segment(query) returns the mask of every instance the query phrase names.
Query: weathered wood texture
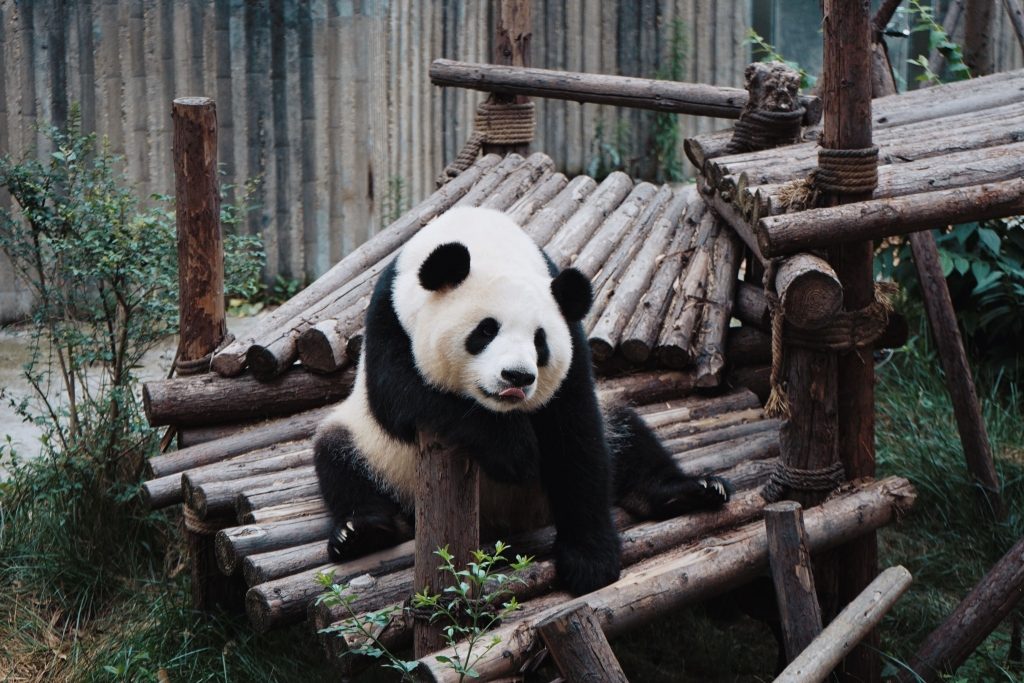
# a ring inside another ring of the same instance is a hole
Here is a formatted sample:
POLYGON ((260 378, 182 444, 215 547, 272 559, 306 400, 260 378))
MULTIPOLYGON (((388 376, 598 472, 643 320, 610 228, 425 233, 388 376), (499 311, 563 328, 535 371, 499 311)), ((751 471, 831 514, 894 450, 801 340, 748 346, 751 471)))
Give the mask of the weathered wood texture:
POLYGON ((592 681, 600 681, 610 683, 628 683, 626 678, 591 609, 585 605, 578 604, 552 615, 537 624, 537 630, 547 647, 565 681, 569 683, 586 683, 592 681))
POLYGON ((942 271, 935 239, 931 231, 921 231, 910 236, 914 263, 922 290, 927 315, 953 405, 956 420, 969 471, 980 489, 985 502, 997 519, 1004 514, 1000 483, 994 467, 992 451, 980 405, 947 285, 942 271))
MULTIPOLYGON (((638 564, 610 586, 572 600, 566 605, 585 604, 592 608, 606 634, 612 637, 694 601, 707 599, 751 579, 767 567, 767 545, 763 522, 756 522, 638 564)), ((805 520, 811 552, 821 552, 888 523, 902 506, 912 504, 916 494, 906 480, 892 478, 855 488, 806 513, 805 520)), ((495 631, 503 644, 483 657, 475 667, 485 678, 516 670, 534 652, 537 642, 534 624, 550 615, 550 610, 526 622, 506 624, 495 631)), ((458 676, 430 658, 420 661, 426 680, 456 681, 458 676)), ((447 650, 439 654, 451 655, 447 650)))
POLYGON ((785 501, 766 506, 764 513, 768 543, 768 550, 771 573, 781 620, 787 661, 792 662, 822 630, 821 610, 815 593, 814 578, 803 519, 803 512, 800 504, 792 501, 785 501))
POLYGON ((848 652, 877 626, 888 611, 910 586, 913 577, 902 565, 885 570, 845 607, 820 635, 775 679, 776 683, 819 683, 826 680, 832 671, 848 652))
POLYGON ((923 680, 928 683, 944 679, 946 674, 952 674, 978 646, 1011 612, 1024 594, 1024 539, 1020 539, 981 580, 936 631, 929 635, 908 665, 918 675, 902 674, 900 680, 904 682, 923 680))
MULTIPOLYGON (((173 193, 169 104, 176 96, 205 95, 216 100, 221 116, 220 154, 224 183, 240 187, 245 180, 259 178, 258 209, 246 219, 242 232, 263 234, 268 253, 267 274, 313 279, 387 223, 387 218, 430 194, 438 171, 453 158, 470 133, 479 92, 431 86, 427 73, 430 60, 440 57, 477 62, 490 62, 494 15, 489 2, 448 3, 386 2, 343 3, 299 0, 183 3, 175 0, 88 2, 10 2, 0 5, 0 154, 49 153, 45 140, 32 126, 39 119, 64 124, 71 101, 80 103, 84 128, 107 137, 141 196, 173 193)), ((536 0, 533 4, 532 63, 539 67, 652 78, 668 63, 674 19, 682 21, 685 81, 736 87, 748 58, 745 35, 749 20, 746 2, 727 0, 711 17, 684 0, 650 0, 639 11, 601 0, 536 0), (706 39, 712 17, 719 24, 716 41, 706 39)), ((628 170, 652 177, 657 163, 652 142, 654 113, 554 100, 538 103, 536 149, 548 152, 569 176, 582 172, 593 157, 597 123, 601 123, 605 142, 614 142, 619 129, 628 170)), ((7 266, 0 265, 0 319, 24 310, 24 292, 7 266)), ((712 121, 685 117, 680 120, 683 136, 711 129, 712 121)))
MULTIPOLYGON (((534 68, 510 68, 494 64, 469 63, 440 59, 430 65, 430 78, 435 85, 460 87, 492 92, 601 104, 607 104, 666 112, 731 119, 738 118, 748 98, 746 91, 741 88, 716 87, 703 84, 562 71, 534 68)), ((801 103, 807 110, 805 123, 812 126, 820 120, 821 104, 817 97, 804 96, 801 103)))
POLYGON ((224 290, 224 256, 220 222, 220 190, 218 180, 217 116, 215 103, 208 98, 188 97, 173 100, 171 112, 174 127, 173 146, 175 176, 177 240, 179 279, 179 331, 178 362, 198 361, 211 354, 223 339, 226 330, 224 290))
MULTIPOLYGON (((420 431, 419 436, 419 455, 416 462, 415 526, 416 532, 414 575, 414 588, 416 592, 427 590, 431 594, 440 596, 445 588, 457 582, 458 578, 444 570, 436 551, 446 547, 456 568, 466 567, 472 560, 472 552, 480 546, 480 469, 472 454, 462 452, 444 440, 444 436, 420 431)), ((444 647, 443 623, 416 620, 413 651, 418 659, 444 647)))

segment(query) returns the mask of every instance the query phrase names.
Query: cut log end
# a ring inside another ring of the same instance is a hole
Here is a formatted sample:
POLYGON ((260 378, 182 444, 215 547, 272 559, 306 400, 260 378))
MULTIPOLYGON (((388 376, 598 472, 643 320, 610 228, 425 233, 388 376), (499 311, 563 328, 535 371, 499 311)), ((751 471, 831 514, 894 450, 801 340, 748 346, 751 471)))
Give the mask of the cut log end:
POLYGON ((621 342, 620 349, 623 356, 632 363, 639 365, 646 363, 650 357, 651 353, 650 345, 643 340, 635 339, 628 339, 621 342))
POLYGON ((273 378, 280 374, 283 369, 279 365, 278 360, 272 352, 265 347, 258 345, 252 345, 246 353, 246 362, 252 373, 258 380, 268 380, 273 378))
POLYGON ((227 534, 223 531, 219 531, 216 535, 214 541, 214 548, 218 566, 224 575, 234 575, 239 567, 239 558, 235 555, 227 534))
POLYGON ((608 360, 614 354, 615 348, 608 340, 603 339, 591 338, 589 342, 592 356, 595 362, 603 362, 608 360))
POLYGON ((262 634, 268 632, 274 623, 273 614, 273 608, 267 600, 266 596, 255 588, 252 588, 247 591, 245 599, 245 605, 246 613, 253 628, 256 632, 262 634))
POLYGON ((246 368, 245 354, 229 353, 225 351, 213 356, 211 362, 211 369, 217 374, 223 377, 234 377, 240 375, 246 368))

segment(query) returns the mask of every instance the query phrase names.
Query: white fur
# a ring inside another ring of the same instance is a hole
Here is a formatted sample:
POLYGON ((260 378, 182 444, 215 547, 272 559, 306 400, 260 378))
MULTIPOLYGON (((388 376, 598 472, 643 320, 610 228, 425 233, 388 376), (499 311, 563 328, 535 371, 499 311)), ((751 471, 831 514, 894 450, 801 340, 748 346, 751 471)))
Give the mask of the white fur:
POLYGON ((517 224, 499 211, 477 208, 460 208, 449 211, 414 235, 400 252, 392 295, 398 319, 411 339, 418 369, 426 382, 438 388, 472 398, 491 410, 500 412, 512 410, 530 411, 540 408, 550 400, 567 375, 572 356, 572 343, 568 326, 551 291, 551 278, 541 251, 517 224), (455 288, 434 292, 423 289, 418 278, 419 268, 436 246, 457 241, 469 249, 470 271, 466 279, 455 288), (534 384, 523 388, 527 399, 517 403, 501 402, 487 394, 496 394, 509 385, 500 377, 503 369, 523 370, 538 376, 534 384), (491 316, 501 325, 498 336, 477 356, 467 353, 464 341, 480 321, 491 316), (551 359, 545 367, 538 368, 534 337, 537 328, 544 328, 551 359))

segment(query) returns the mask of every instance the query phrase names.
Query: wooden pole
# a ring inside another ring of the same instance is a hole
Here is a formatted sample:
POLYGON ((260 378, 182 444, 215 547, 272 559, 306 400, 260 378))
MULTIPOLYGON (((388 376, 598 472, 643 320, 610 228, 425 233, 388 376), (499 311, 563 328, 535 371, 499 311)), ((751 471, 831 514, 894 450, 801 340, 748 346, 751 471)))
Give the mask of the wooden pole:
POLYGON ((999 519, 1005 513, 989 440, 950 296, 941 267, 935 239, 930 230, 911 234, 910 240, 915 265, 921 285, 924 303, 949 390, 968 468, 992 513, 999 519))
POLYGON ((1003 0, 1003 4, 1022 50, 1024 50, 1024 10, 1019 0, 1003 0))
POLYGON ((912 580, 910 573, 901 565, 886 570, 867 586, 789 666, 775 679, 775 683, 818 683, 827 679, 832 670, 849 650, 852 645, 859 642, 874 629, 891 607, 908 588, 912 580))
MULTIPOLYGON (((749 95, 744 89, 701 84, 607 75, 460 62, 438 58, 430 65, 430 78, 434 85, 466 88, 499 93, 528 95, 545 98, 594 103, 693 115, 738 119, 749 95)), ((804 125, 813 125, 821 121, 822 103, 816 96, 800 96, 800 104, 805 107, 804 125)))
POLYGON ((971 75, 975 77, 991 74, 995 71, 994 34, 995 0, 966 0, 965 17, 965 28, 963 50, 964 63, 970 68, 971 75))
POLYGON ((587 683, 597 681, 605 683, 628 683, 626 678, 591 608, 585 604, 576 603, 546 618, 537 624, 537 629, 564 680, 568 683, 587 683))
MULTIPOLYGON (((824 37, 823 98, 825 108, 822 145, 826 149, 851 150, 863 149, 872 147, 871 25, 870 3, 841 0, 824 0, 824 37)), ((854 349, 838 358, 838 453, 849 480, 875 475, 874 433, 874 367, 872 349, 854 349)), ((863 308, 874 302, 873 262, 873 243, 869 240, 845 245, 829 254, 843 287, 845 308, 852 311, 863 308)), ((838 550, 838 589, 841 604, 846 604, 860 593, 877 574, 877 540, 873 532, 838 550)), ((877 653, 877 635, 872 634, 848 655, 843 667, 843 681, 878 682, 881 676, 880 660, 877 653)), ((870 198, 869 193, 833 199, 831 203, 848 203, 870 198)))
POLYGON ((821 611, 817 600, 801 505, 790 500, 765 506, 765 516, 770 566, 782 626, 787 661, 792 662, 818 635, 822 629, 821 611))
POLYGON ((220 197, 217 170, 217 129, 216 108, 213 100, 205 97, 185 97, 173 100, 172 108, 174 161, 176 185, 176 214, 179 270, 179 372, 191 361, 197 361, 209 355, 222 341, 226 332, 224 294, 223 245, 220 226, 220 197))
MULTIPOLYGON (((493 48, 492 59, 495 65, 521 68, 530 66, 530 48, 532 37, 531 0, 492 0, 495 18, 495 38, 493 48)), ((484 143, 483 154, 493 153, 502 154, 517 153, 525 156, 529 149, 529 144, 499 145, 484 143)), ((521 94, 492 93, 489 98, 491 102, 523 104, 529 102, 529 98, 521 94)))
POLYGON ((1013 609, 1024 594, 1024 538, 1021 538, 981 580, 937 630, 930 634, 910 663, 910 667, 917 675, 901 674, 900 681, 905 683, 922 680, 926 683, 945 679, 944 674, 952 674, 1013 609))
MULTIPOLYGON (((444 588, 454 582, 455 577, 438 569, 440 561, 435 552, 444 546, 454 556, 454 565, 461 569, 471 560, 471 551, 479 548, 479 467, 473 460, 437 435, 421 432, 419 436, 420 452, 416 465, 417 485, 415 503, 415 527, 416 531, 414 585, 416 592, 428 587, 432 594, 440 594, 444 588)), ((418 659, 446 646, 441 631, 443 624, 430 624, 425 619, 416 621, 414 632, 414 654, 418 659)))

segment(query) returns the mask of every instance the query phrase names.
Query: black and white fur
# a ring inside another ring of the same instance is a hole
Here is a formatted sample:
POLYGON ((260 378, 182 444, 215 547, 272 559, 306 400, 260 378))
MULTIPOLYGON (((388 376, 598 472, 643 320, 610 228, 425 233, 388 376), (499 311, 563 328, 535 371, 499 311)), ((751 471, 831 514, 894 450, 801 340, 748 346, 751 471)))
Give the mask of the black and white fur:
POLYGON ((342 561, 411 538, 418 428, 439 432, 477 459, 482 469, 481 520, 485 534, 505 534, 553 522, 557 531, 555 553, 558 575, 568 590, 580 595, 617 580, 620 568, 619 540, 610 512, 613 501, 639 517, 667 518, 686 511, 719 506, 728 499, 726 484, 713 476, 699 479, 684 477, 655 436, 632 410, 622 407, 602 411, 596 395, 588 344, 580 322, 591 306, 590 282, 574 268, 560 272, 520 228, 500 212, 466 207, 450 211, 417 233, 383 272, 368 306, 363 349, 352 394, 320 425, 315 442, 316 467, 323 496, 337 523, 329 541, 330 558, 342 561))

